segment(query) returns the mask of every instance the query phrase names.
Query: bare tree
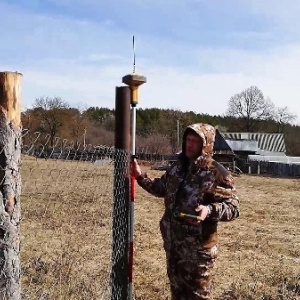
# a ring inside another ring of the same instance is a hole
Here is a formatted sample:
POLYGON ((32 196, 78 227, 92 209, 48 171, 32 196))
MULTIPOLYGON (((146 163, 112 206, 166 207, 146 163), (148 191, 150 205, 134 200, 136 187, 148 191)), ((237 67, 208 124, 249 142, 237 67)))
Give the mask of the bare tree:
POLYGON ((34 105, 35 114, 37 115, 41 122, 41 129, 50 135, 50 141, 52 146, 54 143, 54 139, 57 134, 60 127, 62 127, 66 115, 68 114, 67 109, 69 108, 69 104, 65 101, 58 97, 51 98, 49 97, 41 97, 36 99, 34 105))
POLYGON ((69 131, 71 135, 71 138, 75 140, 75 144, 77 145, 82 144, 84 147, 86 144, 86 134, 91 124, 91 123, 88 118, 88 114, 86 113, 86 109, 80 108, 82 107, 79 107, 75 108, 69 108, 69 123, 65 124, 69 128, 65 128, 66 126, 64 126, 64 127, 65 131, 69 131))
POLYGON ((257 86, 252 86, 247 89, 235 95, 230 98, 227 113, 228 116, 233 117, 240 118, 242 122, 241 123, 241 128, 239 129, 251 132, 255 130, 256 126, 260 121, 270 119, 272 118, 274 109, 274 105, 270 99, 265 98, 262 92, 257 86))
POLYGON ((114 131, 115 122, 115 118, 114 114, 107 114, 106 116, 101 118, 100 123, 101 121, 101 126, 105 128, 106 130, 110 131, 114 131))
POLYGON ((138 135, 137 138, 138 151, 142 151, 141 152, 145 151, 149 153, 170 154, 172 150, 171 142, 170 141, 169 137, 160 133, 152 133, 147 136, 148 137, 143 137, 138 135))
POLYGON ((284 106, 286 107, 280 107, 275 109, 273 117, 274 121, 277 123, 278 129, 278 133, 283 132, 284 127, 289 123, 293 122, 297 117, 298 116, 289 112, 288 107, 284 106))
MULTIPOLYGON (((162 112, 162 116, 158 121, 156 127, 160 132, 167 132, 167 139, 170 141, 171 145, 171 153, 176 153, 180 150, 181 146, 181 141, 183 133, 185 128, 192 123, 192 120, 191 120, 189 115, 185 114, 184 112, 173 109, 169 109, 162 112)), ((157 132, 152 132, 155 133, 157 132)))
POLYGON ((96 125, 91 125, 90 124, 89 129, 86 134, 86 142, 95 145, 100 145, 113 146, 115 138, 114 133, 115 132, 107 130, 103 127, 100 127, 96 125))

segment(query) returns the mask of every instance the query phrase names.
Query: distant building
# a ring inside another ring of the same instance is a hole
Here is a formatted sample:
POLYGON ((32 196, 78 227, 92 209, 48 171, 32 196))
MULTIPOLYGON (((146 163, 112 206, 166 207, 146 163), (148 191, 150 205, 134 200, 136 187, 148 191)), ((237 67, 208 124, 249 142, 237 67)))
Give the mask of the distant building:
POLYGON ((232 149, 234 153, 242 157, 247 158, 248 155, 259 154, 257 155, 280 156, 285 156, 286 149, 285 145, 284 136, 282 133, 259 133, 237 132, 224 132, 222 134, 226 141, 232 149))
POLYGON ((278 160, 284 160, 286 149, 285 145, 284 136, 282 133, 260 133, 238 132, 223 132, 222 135, 227 143, 231 148, 235 155, 235 160, 238 167, 244 171, 248 168, 248 163, 253 160, 259 161, 267 159, 268 161, 272 161, 272 158, 277 161, 278 160), (278 159, 279 156, 282 159, 278 159))
POLYGON ((225 139, 219 131, 220 130, 216 129, 216 134, 214 146, 214 153, 213 158, 217 161, 221 163, 225 166, 232 169, 233 168, 234 160, 235 155, 233 150, 230 145, 225 139))

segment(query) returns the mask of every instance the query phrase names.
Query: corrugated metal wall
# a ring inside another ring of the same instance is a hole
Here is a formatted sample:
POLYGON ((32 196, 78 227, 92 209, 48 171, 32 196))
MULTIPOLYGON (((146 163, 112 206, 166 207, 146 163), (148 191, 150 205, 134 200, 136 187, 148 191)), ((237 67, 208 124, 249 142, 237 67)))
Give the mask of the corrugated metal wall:
POLYGON ((284 139, 284 135, 280 133, 252 133, 244 132, 246 133, 236 132, 225 132, 221 134, 227 139, 240 140, 245 139, 254 140, 258 141, 258 146, 260 149, 275 152, 285 152, 286 150, 284 139))

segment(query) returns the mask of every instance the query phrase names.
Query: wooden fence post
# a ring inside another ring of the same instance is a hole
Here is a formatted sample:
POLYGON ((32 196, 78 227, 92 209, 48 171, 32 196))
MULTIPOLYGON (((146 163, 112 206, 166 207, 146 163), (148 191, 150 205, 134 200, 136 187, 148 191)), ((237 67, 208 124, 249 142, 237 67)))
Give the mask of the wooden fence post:
POLYGON ((15 72, 0 72, 0 199, 0 273, 0 299, 18 300, 21 299, 20 259, 19 255, 20 249, 20 199, 21 181, 20 172, 21 150, 21 82, 22 74, 15 72))

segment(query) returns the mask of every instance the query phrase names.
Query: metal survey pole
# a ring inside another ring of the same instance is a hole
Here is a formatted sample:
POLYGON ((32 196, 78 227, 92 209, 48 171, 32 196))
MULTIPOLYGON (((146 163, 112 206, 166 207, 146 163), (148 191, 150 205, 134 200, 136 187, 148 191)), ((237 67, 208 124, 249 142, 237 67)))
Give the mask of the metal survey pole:
MULTIPOLYGON (((146 77, 135 73, 135 57, 134 60, 134 66, 133 73, 125 76, 122 78, 122 82, 126 84, 130 87, 131 91, 131 118, 132 116, 131 129, 132 146, 131 155, 131 166, 136 156, 136 106, 138 103, 138 87, 146 82, 146 77)), ((134 250, 133 252, 134 226, 134 212, 135 190, 135 179, 132 173, 131 178, 131 184, 130 193, 131 191, 130 200, 130 221, 129 244, 129 270, 128 274, 129 278, 129 300, 133 299, 133 258, 134 250)), ((133 39, 133 45, 134 43, 134 37, 133 39)))
MULTIPOLYGON (((129 300, 133 299, 133 256, 134 248, 133 250, 134 230, 134 212, 135 190, 135 178, 132 174, 131 177, 130 199, 130 218, 129 245, 129 300)), ((131 102, 132 124, 131 123, 132 128, 131 132, 132 138, 132 147, 131 154, 132 152, 131 161, 131 167, 136 157, 136 104, 131 102)))

